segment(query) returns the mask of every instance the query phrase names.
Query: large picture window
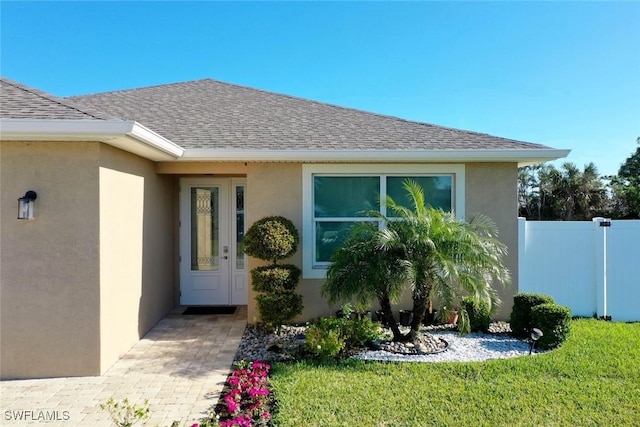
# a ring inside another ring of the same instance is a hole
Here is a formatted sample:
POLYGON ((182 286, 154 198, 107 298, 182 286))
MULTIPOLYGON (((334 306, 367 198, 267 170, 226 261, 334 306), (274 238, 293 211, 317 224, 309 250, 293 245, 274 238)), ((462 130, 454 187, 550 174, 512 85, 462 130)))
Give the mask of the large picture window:
POLYGON ((433 207, 449 211, 456 211, 462 207, 463 201, 457 195, 464 188, 457 185, 463 174, 465 167, 458 165, 442 165, 445 167, 423 166, 417 167, 361 165, 306 165, 304 177, 305 193, 303 211, 304 220, 303 231, 303 272, 305 277, 320 278, 324 276, 332 254, 339 246, 355 222, 376 222, 369 212, 374 211, 387 215, 384 201, 387 195, 403 206, 411 207, 411 201, 407 196, 402 184, 408 179, 416 181, 424 190, 426 202, 433 207))

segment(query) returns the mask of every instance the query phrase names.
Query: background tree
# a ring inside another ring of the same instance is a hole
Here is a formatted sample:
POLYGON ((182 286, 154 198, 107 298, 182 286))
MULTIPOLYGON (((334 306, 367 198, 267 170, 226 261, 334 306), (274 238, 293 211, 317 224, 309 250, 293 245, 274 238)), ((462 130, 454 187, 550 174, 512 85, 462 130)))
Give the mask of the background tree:
POLYGON ((640 219, 640 136, 637 140, 639 146, 633 154, 620 166, 617 176, 610 177, 612 194, 612 216, 617 218, 630 219, 640 219))
POLYGON ((603 181, 593 163, 586 164, 581 171, 574 163, 565 162, 559 169, 552 165, 542 165, 530 166, 520 169, 518 177, 519 215, 531 220, 591 220, 593 217, 603 215, 608 204, 607 192, 603 181))

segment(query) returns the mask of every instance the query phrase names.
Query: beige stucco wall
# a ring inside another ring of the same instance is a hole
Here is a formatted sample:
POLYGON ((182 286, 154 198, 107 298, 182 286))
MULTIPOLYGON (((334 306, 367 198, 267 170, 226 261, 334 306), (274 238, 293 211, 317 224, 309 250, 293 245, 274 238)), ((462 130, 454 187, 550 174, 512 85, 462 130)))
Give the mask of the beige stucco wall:
POLYGON ((509 253, 505 260, 505 264, 512 274, 512 284, 505 289, 498 287, 502 302, 501 309, 497 312, 495 317, 502 320, 508 320, 513 302, 513 296, 517 291, 517 277, 518 259, 517 246, 518 240, 517 217, 517 163, 471 163, 466 165, 466 213, 467 219, 476 213, 482 213, 488 216, 496 222, 500 233, 500 240, 507 245, 509 253))
MULTIPOLYGON (((176 163, 159 163, 156 170, 162 174, 171 174, 179 176, 205 175, 215 177, 247 177, 246 209, 248 225, 266 216, 275 215, 280 215, 290 219, 296 226, 302 236, 302 163, 219 163, 197 162, 180 162, 176 163)), ((324 281, 303 279, 295 290, 304 297, 304 311, 296 320, 301 321, 328 314, 332 311, 320 294, 320 287, 324 281)), ((256 323, 259 318, 252 289, 249 284, 248 309, 248 323, 256 323)), ((302 243, 295 255, 281 262, 290 263, 302 267, 302 243)), ((253 258, 249 258, 248 270, 267 263, 253 258)))
POLYGON ((154 163, 103 144, 88 142, 4 142, 0 143, 0 305, 0 362, 2 379, 97 375, 108 368, 174 306, 174 222, 172 203, 175 190, 173 177, 156 175, 154 163), (35 221, 17 221, 17 199, 28 190, 36 190, 35 221))
POLYGON ((172 208, 174 189, 172 177, 156 175, 155 163, 102 144, 100 151, 100 302, 101 372, 105 371, 127 351, 175 305, 173 248, 175 243, 173 229, 175 221, 172 208))
MULTIPOLYGON (((281 215, 291 219, 298 228, 302 236, 302 165, 297 163, 159 163, 158 172, 182 175, 199 174, 218 176, 247 176, 247 199, 248 225, 267 215, 281 215)), ((502 241, 508 245, 510 252, 505 262, 513 277, 517 277, 517 221, 515 209, 516 203, 516 182, 517 168, 516 164, 498 163, 470 163, 465 165, 465 215, 469 217, 475 213, 481 212, 491 217, 499 227, 502 241)), ((306 320, 331 313, 339 307, 330 307, 320 293, 323 280, 317 279, 302 279, 296 291, 304 297, 304 311, 296 320, 306 320)), ((507 319, 509 315, 513 296, 517 288, 514 282, 510 288, 499 291, 504 302, 502 308, 495 317, 507 319)), ((248 321, 253 324, 260 318, 255 305, 253 292, 249 289, 248 321)), ((299 251, 290 259, 283 262, 290 262, 302 267, 302 245, 310 243, 302 242, 299 251)), ((397 308, 411 308, 410 293, 407 293, 397 308)), ((249 259, 249 269, 265 263, 255 259, 249 259)))
POLYGON ((99 148, 97 143, 4 142, 0 143, 0 305, 0 361, 2 378, 15 378, 93 375, 100 373, 99 298, 99 179, 97 167, 99 148), (35 203, 35 220, 17 220, 17 199, 29 190, 36 190, 38 197, 35 203))
MULTIPOLYGON (((302 245, 310 243, 302 241, 302 164, 282 163, 280 164, 258 164, 247 177, 247 199, 248 221, 249 225, 263 217, 273 215, 280 215, 291 220, 297 228, 300 234, 301 240, 298 251, 290 258, 281 262, 286 263, 292 263, 302 269, 302 245)), ((296 292, 303 296, 304 307, 303 312, 296 320, 301 321, 306 320, 322 315, 327 315, 331 311, 325 300, 320 295, 321 280, 302 279, 299 283, 296 292)), ((249 289, 248 321, 253 324, 259 317, 255 304, 253 291, 249 289)), ((249 264, 250 269, 266 264, 250 257, 249 264)))
MULTIPOLYGON (((504 163, 470 163, 465 165, 465 213, 467 217, 476 213, 481 212, 493 219, 499 228, 501 240, 509 247, 509 253, 505 260, 505 264, 511 271, 513 278, 517 277, 517 242, 516 187, 517 165, 504 163)), ((249 224, 266 215, 282 215, 292 220, 302 234, 302 166, 298 164, 263 164, 248 175, 248 190, 249 224)), ((304 312, 295 320, 307 320, 332 313, 340 307, 329 306, 320 292, 324 280, 314 279, 302 279, 297 290, 304 297, 304 312)), ((507 320, 511 311, 512 299, 518 286, 514 282, 508 289, 498 289, 504 304, 496 314, 496 318, 507 320)), ((249 305, 249 322, 253 322, 258 315, 253 300, 253 295, 250 290, 249 305)), ((410 292, 408 291, 397 308, 411 308, 410 292)), ((301 249, 289 261, 302 268, 301 249)), ((258 261, 250 260, 250 268, 260 265, 258 261)), ((301 241, 301 245, 311 243, 301 241)))

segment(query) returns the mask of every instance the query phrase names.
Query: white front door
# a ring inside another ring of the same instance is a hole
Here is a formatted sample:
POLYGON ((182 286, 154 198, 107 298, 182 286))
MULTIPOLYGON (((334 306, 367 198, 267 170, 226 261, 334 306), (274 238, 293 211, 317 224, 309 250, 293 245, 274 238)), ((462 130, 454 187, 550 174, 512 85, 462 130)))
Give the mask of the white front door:
POLYGON ((246 184, 244 180, 233 178, 208 178, 182 178, 180 186, 180 284, 181 293, 180 304, 185 305, 231 305, 246 304, 248 296, 247 288, 246 257, 242 251, 242 240, 246 226, 245 222, 244 199, 246 184))

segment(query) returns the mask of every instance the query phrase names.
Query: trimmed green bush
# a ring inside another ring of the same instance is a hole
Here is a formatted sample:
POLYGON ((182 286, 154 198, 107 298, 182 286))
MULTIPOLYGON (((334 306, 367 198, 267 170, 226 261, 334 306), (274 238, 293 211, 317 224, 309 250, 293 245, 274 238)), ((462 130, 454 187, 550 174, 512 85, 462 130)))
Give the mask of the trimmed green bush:
POLYGON ((471 297, 463 297, 461 301, 461 306, 467 312, 470 324, 470 332, 476 332, 480 331, 487 332, 489 329, 490 321, 489 306, 485 300, 476 301, 471 297))
POLYGON ((380 337, 381 332, 379 324, 378 324, 368 317, 351 316, 351 317, 342 319, 341 331, 345 339, 347 349, 357 349, 367 345, 380 337))
POLYGON ((347 355, 353 351, 361 348, 380 338, 381 332, 379 325, 367 317, 349 316, 343 317, 332 317, 320 318, 317 323, 310 326, 307 332, 306 345, 308 350, 313 354, 319 357, 334 357, 340 354, 347 355), (336 332, 338 339, 336 342, 336 332))
POLYGON ((570 332, 571 310, 567 307, 551 303, 545 303, 536 306, 531 309, 531 319, 533 326, 539 329, 543 332, 543 336, 537 341, 536 346, 541 349, 546 350, 558 347, 568 338, 570 332))
POLYGON ((270 329, 277 328, 287 321, 302 313, 303 304, 301 295, 290 292, 282 293, 265 293, 256 295, 257 306, 261 315, 261 319, 265 326, 270 329))
POLYGON ((269 216, 261 219, 252 224, 245 235, 243 240, 244 252, 250 256, 275 263, 279 260, 289 257, 296 252, 299 241, 299 235, 297 229, 291 221, 281 216, 269 216))
POLYGON ((275 265, 263 266, 252 269, 251 273, 253 289, 257 292, 277 292, 292 291, 297 285, 301 272, 299 268, 294 265, 288 264, 283 265, 275 265))
POLYGON ((306 333, 306 344, 307 350, 316 356, 322 358, 336 357, 345 346, 344 336, 342 336, 339 319, 335 318, 321 318, 318 323, 310 326, 306 333))
POLYGON ((299 235, 297 229, 291 221, 281 216, 269 216, 256 221, 248 230, 243 240, 244 252, 250 256, 267 261, 271 261, 271 265, 258 267, 251 270, 252 284, 253 290, 258 293, 256 297, 258 311, 260 312, 262 323, 269 329, 279 329, 283 323, 291 320, 302 312, 303 307, 302 296, 293 292, 300 277, 300 269, 292 264, 278 265, 277 261, 288 257, 296 251, 299 240, 299 235))
POLYGON ((530 329, 534 327, 531 322, 531 309, 538 305, 548 303, 554 303, 553 297, 544 294, 528 293, 519 293, 514 296, 514 302, 511 314, 510 325, 514 336, 522 338, 528 338, 530 329))

